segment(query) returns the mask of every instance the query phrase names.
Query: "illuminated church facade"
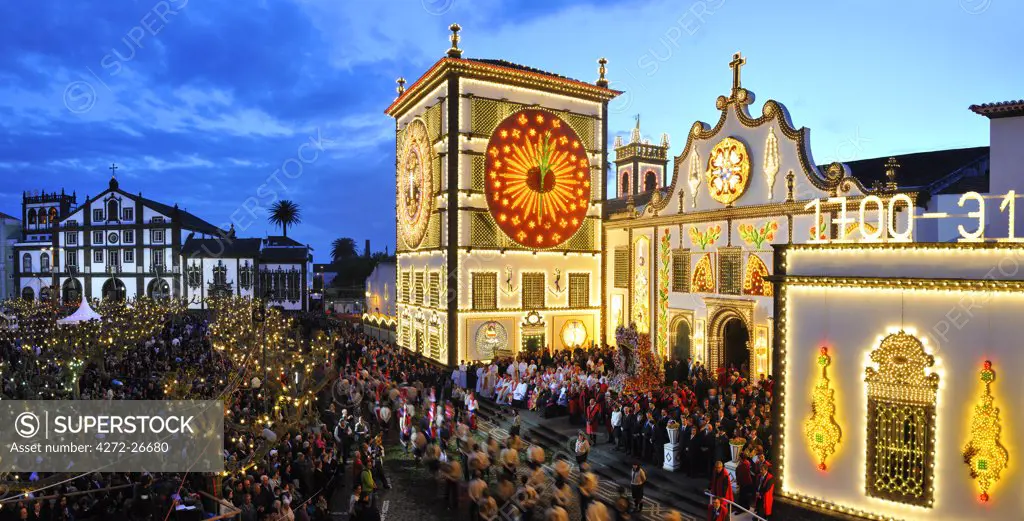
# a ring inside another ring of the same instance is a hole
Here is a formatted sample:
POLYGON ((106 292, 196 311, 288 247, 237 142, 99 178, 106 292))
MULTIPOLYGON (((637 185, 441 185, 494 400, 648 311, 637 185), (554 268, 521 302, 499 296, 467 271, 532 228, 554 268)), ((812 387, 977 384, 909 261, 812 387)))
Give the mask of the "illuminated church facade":
POLYGON ((645 140, 640 125, 608 147, 608 102, 620 93, 608 88, 604 59, 592 84, 501 61, 463 59, 455 25, 450 52, 407 90, 400 79, 399 96, 386 112, 396 120, 397 292, 397 340, 402 346, 449 365, 543 349, 615 344, 615 328, 628 325, 649 336, 660 357, 701 360, 712 369, 731 367, 747 376, 774 375, 776 404, 773 425, 783 433, 770 455, 780 497, 816 510, 869 519, 982 519, 1019 517, 1024 476, 1018 462, 1024 418, 1010 410, 1013 388, 1005 383, 1024 368, 1016 319, 1024 310, 1024 253, 1015 203, 1024 187, 1018 168, 1024 161, 1024 100, 971 106, 971 110, 991 120, 990 145, 819 165, 812 158, 809 130, 795 125, 785 106, 771 99, 761 104, 759 116, 749 114, 754 95, 742 85, 743 56, 733 55, 731 88, 716 100, 717 121, 692 123, 674 156, 667 135, 645 140))

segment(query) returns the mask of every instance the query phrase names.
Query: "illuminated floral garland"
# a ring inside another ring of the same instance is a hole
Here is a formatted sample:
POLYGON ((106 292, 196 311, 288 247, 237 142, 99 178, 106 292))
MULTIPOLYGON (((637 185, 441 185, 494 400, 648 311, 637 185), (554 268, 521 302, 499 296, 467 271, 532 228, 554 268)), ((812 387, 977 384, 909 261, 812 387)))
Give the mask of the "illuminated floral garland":
POLYGON ((975 405, 971 426, 971 438, 962 452, 965 464, 969 465, 971 478, 977 481, 981 491, 980 500, 986 503, 989 499, 988 491, 1000 477, 1000 473, 1007 467, 1008 453, 1000 440, 1001 426, 999 416, 999 408, 993 405, 994 398, 991 393, 991 385, 996 376, 990 361, 985 361, 979 376, 984 385, 980 403, 975 405))
POLYGON ((842 436, 841 430, 835 419, 835 404, 834 391, 830 385, 827 369, 831 362, 831 358, 828 354, 828 348, 823 346, 817 359, 817 364, 821 369, 821 374, 812 391, 811 416, 804 422, 804 432, 812 451, 819 462, 818 468, 823 471, 827 470, 826 459, 836 452, 836 446, 840 443, 842 436))
POLYGON ((668 335, 669 307, 668 296, 669 298, 669 283, 671 275, 671 232, 667 229, 660 240, 660 262, 658 284, 658 298, 657 302, 658 316, 657 341, 658 353, 664 355, 668 353, 668 335))

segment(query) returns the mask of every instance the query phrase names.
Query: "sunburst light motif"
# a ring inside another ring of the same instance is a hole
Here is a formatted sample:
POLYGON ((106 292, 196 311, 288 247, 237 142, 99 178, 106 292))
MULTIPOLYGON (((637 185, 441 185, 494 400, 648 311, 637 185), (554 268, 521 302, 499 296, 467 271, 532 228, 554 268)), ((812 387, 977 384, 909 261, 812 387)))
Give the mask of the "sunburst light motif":
POLYGON ((548 248, 560 245, 572 237, 583 224, 589 206, 591 185, 587 153, 577 134, 561 119, 551 113, 535 109, 525 109, 507 118, 499 124, 488 142, 486 192, 489 209, 500 229, 516 243, 533 248, 548 248))

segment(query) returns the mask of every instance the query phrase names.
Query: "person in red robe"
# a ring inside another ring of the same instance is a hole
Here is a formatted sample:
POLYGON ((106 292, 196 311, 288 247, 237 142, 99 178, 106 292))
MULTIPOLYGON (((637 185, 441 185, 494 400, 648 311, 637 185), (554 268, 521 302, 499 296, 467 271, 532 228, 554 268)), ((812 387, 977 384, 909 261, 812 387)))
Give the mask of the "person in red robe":
POLYGON ((599 428, 600 412, 600 406, 597 404, 595 399, 591 398, 586 411, 586 433, 590 439, 591 445, 596 445, 596 436, 599 428))
POLYGON ((741 455, 741 461, 736 470, 736 479, 739 489, 738 505, 749 509, 753 504, 755 493, 754 481, 755 477, 755 472, 752 467, 749 455, 745 453, 741 455))
POLYGON ((767 518, 771 518, 774 496, 774 476, 768 472, 768 463, 760 466, 759 476, 756 483, 756 510, 758 515, 767 518))
POLYGON ((707 515, 707 521, 728 521, 729 517, 728 507, 722 503, 719 497, 715 497, 709 505, 707 515))
POLYGON ((734 501, 731 479, 730 475, 725 469, 722 461, 716 461, 710 482, 709 490, 714 496, 723 498, 730 501, 734 501))

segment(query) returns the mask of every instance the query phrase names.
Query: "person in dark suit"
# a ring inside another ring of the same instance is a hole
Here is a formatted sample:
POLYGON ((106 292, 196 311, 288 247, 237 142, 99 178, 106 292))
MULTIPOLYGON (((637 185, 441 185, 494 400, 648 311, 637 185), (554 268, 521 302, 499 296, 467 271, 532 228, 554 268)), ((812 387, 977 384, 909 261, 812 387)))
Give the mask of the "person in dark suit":
POLYGON ((632 446, 630 454, 635 457, 642 457, 643 451, 643 432, 646 422, 642 412, 638 409, 634 417, 634 428, 633 433, 632 446))
POLYGON ((632 442, 632 437, 634 426, 634 418, 631 407, 627 405, 623 409, 621 420, 621 425, 616 450, 624 451, 628 453, 632 442))
POLYGON ((647 417, 642 431, 643 437, 642 457, 644 461, 651 461, 653 457, 654 447, 654 437, 656 428, 656 424, 652 413, 647 413, 647 417))
POLYGON ((712 503, 708 505, 707 521, 728 521, 729 517, 728 509, 717 496, 712 501, 712 503))
POLYGON ((670 419, 668 412, 663 409, 660 414, 655 427, 654 442, 654 462, 660 468, 664 462, 664 446, 668 441, 668 437, 667 424, 670 419))

